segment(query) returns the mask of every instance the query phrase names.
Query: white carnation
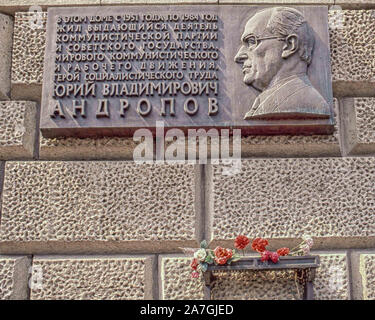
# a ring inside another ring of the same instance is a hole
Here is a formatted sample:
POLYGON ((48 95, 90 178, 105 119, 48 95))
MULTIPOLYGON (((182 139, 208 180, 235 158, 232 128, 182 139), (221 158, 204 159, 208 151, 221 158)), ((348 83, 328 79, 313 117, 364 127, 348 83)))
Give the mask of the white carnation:
POLYGON ((206 250, 202 248, 198 250, 194 253, 194 258, 195 258, 200 261, 204 261, 207 255, 206 252, 206 250))
POLYGON ((311 246, 312 247, 314 242, 313 241, 312 237, 307 235, 302 237, 304 238, 303 239, 305 242, 309 247, 311 250, 311 246))

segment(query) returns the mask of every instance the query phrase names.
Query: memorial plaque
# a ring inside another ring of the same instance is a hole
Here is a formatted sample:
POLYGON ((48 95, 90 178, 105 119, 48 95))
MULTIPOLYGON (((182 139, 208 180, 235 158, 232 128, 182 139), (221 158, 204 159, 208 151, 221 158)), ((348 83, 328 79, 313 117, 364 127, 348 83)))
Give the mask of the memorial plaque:
POLYGON ((131 6, 72 8, 48 8, 48 17, 41 119, 41 132, 46 137, 69 136, 81 137, 115 135, 130 135, 138 128, 155 128, 157 121, 164 121, 164 128, 241 128, 244 134, 327 134, 333 131, 331 74, 330 69, 327 7, 320 6, 273 7, 267 6, 131 6))

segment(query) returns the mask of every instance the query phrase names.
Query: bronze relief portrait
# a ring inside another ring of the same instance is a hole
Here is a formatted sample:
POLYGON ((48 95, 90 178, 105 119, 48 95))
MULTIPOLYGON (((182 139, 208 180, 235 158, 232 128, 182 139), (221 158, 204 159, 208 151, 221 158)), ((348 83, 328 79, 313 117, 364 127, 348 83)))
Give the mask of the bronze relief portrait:
POLYGON ((241 45, 233 60, 242 66, 243 82, 257 90, 259 94, 244 116, 244 120, 271 119, 326 119, 331 117, 330 108, 327 102, 311 83, 307 73, 308 68, 313 58, 315 40, 313 31, 301 12, 293 8, 283 7, 275 7, 259 11, 246 22, 241 38, 241 45))

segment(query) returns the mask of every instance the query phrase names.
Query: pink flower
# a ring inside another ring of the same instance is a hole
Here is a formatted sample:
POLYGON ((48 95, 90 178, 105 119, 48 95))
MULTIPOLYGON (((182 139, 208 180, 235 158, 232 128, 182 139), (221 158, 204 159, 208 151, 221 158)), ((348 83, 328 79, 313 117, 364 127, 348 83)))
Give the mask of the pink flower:
POLYGON ((273 252, 270 254, 270 258, 273 263, 277 263, 279 259, 279 254, 277 252, 273 252))
POLYGON ((199 276, 199 272, 195 271, 191 273, 192 278, 198 278, 199 276))
POLYGON ((199 265, 199 264, 198 260, 194 258, 191 263, 190 265, 193 270, 197 270, 197 269, 199 265))
POLYGON ((312 237, 310 236, 304 236, 303 239, 310 249, 311 249, 311 246, 312 248, 314 242, 313 241, 312 237))
POLYGON ((262 252, 261 255, 261 260, 262 262, 267 261, 269 260, 271 256, 271 252, 266 250, 262 252))
POLYGON ((309 247, 310 249, 312 247, 314 242, 313 243, 313 238, 312 240, 311 238, 307 240, 306 243, 309 247))
POLYGON ((308 255, 310 252, 310 247, 307 245, 303 247, 302 248, 304 255, 308 255))

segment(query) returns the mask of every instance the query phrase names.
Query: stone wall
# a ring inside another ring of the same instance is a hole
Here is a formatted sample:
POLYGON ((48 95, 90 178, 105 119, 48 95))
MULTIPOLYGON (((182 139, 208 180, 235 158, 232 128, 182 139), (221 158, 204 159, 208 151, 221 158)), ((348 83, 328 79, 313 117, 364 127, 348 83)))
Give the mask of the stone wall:
MULTIPOLYGON (((130 138, 79 139, 75 138, 45 139, 39 133, 39 119, 47 13, 43 13, 40 26, 33 28, 29 5, 38 5, 44 10, 52 6, 89 6, 143 3, 170 4, 177 0, 61 0, 57 1, 43 0, 0 0, 0 177, 1 212, 0 219, 0 299, 203 299, 203 281, 190 279, 189 258, 181 254, 179 247, 196 247, 203 238, 207 239, 212 247, 219 245, 232 246, 234 238, 241 233, 272 238, 270 248, 295 245, 303 234, 313 235, 315 243, 314 252, 322 258, 314 284, 316 299, 375 299, 375 22, 375 2, 370 0, 182 0, 179 4, 320 4, 330 6, 329 19, 333 87, 335 99, 335 132, 331 135, 299 136, 249 136, 242 139, 242 157, 240 174, 225 176, 221 165, 159 164, 136 165, 132 160, 133 151, 137 144, 130 138), (43 277, 43 288, 37 285, 39 276, 43 277), (29 288, 28 282, 36 284, 29 288)), ((250 273, 222 277, 213 290, 213 299, 300 299, 301 289, 289 273, 279 279, 271 275, 260 278, 250 273)))

